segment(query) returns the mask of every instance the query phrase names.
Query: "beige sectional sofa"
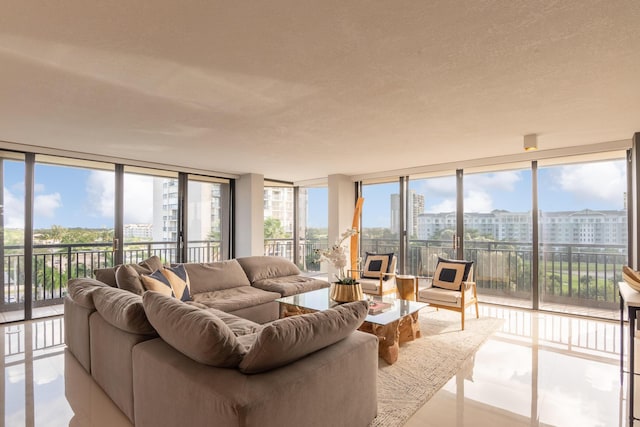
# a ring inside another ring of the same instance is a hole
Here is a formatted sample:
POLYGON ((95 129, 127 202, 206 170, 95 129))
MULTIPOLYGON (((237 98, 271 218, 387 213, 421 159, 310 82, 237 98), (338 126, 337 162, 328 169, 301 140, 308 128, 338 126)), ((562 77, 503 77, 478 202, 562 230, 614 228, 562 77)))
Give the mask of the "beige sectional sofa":
MULTIPOLYGON (((128 418, 138 426, 209 425, 231 426, 344 425, 367 425, 376 415, 377 338, 355 330, 366 314, 366 308, 345 306, 323 318, 321 313, 278 320, 278 303, 273 301, 282 294, 254 287, 252 282, 276 279, 293 270, 286 260, 274 258, 267 272, 256 272, 269 264, 266 256, 256 259, 233 260, 207 264, 184 264, 190 279, 192 301, 185 302, 153 292, 146 292, 141 296, 94 279, 73 279, 68 284, 68 295, 65 299, 65 338, 69 350, 128 418), (226 348, 232 356, 222 357, 218 354, 226 348)), ((291 290, 305 291, 293 273, 291 290)), ((308 281, 310 289, 327 283, 308 281)), ((287 281, 280 281, 279 286, 286 286, 287 281)))

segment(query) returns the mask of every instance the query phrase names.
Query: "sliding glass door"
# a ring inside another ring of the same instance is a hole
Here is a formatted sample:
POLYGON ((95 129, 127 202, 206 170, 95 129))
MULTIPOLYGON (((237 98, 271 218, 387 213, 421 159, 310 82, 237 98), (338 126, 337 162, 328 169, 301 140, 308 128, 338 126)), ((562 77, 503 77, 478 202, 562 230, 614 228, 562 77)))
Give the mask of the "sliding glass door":
POLYGON ((366 183, 362 186, 362 196, 364 200, 362 211, 361 242, 361 255, 364 259, 365 252, 378 253, 393 253, 399 256, 400 242, 400 206, 399 201, 400 190, 399 181, 394 182, 366 183))
POLYGON ((25 284, 24 280, 25 262, 24 247, 25 237, 25 166, 24 155, 18 153, 0 152, 0 180, 2 184, 2 190, 0 204, 0 247, 2 251, 2 259, 0 275, 1 284, 0 289, 0 323, 25 319, 25 284))
POLYGON ((564 159, 564 163, 547 161, 541 163, 539 170, 539 238, 540 264, 539 271, 540 293, 540 308, 550 310, 591 316, 616 318, 620 306, 616 286, 621 279, 622 266, 627 264, 626 160, 618 157, 613 159, 587 162, 576 159, 564 159))
POLYGON ((532 259, 533 255, 532 240, 533 221, 532 212, 532 176, 531 169, 527 168, 464 174, 464 259, 474 261, 474 274, 480 301, 532 308, 532 259))
POLYGON ((174 263, 179 261, 179 226, 180 203, 178 187, 178 173, 158 170, 126 166, 124 176, 124 233, 123 258, 125 263, 137 263, 153 255, 159 256, 164 263, 174 263))
POLYGON ((298 190, 298 216, 297 221, 299 241, 299 256, 297 263, 301 270, 307 272, 320 272, 322 265, 316 252, 318 250, 324 250, 328 248, 328 189, 325 185, 321 187, 300 187, 298 190))
POLYGON ((408 238, 407 265, 407 274, 422 276, 432 276, 434 272, 439 257, 456 259, 457 216, 456 175, 446 175, 433 177, 410 177, 407 198, 407 217, 406 226, 408 238))
POLYGON ((229 218, 228 209, 230 193, 230 186, 228 180, 193 175, 189 175, 187 198, 187 233, 189 237, 187 244, 187 262, 211 262, 220 261, 228 258, 228 248, 225 243, 230 239, 224 239, 229 233, 229 218))

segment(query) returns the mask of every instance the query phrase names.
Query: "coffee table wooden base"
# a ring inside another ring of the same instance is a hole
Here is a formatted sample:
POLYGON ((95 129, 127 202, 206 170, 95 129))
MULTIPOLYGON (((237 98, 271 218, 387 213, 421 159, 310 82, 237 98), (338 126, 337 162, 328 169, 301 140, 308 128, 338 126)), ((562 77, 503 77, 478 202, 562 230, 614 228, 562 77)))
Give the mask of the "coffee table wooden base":
POLYGON ((398 359, 400 343, 411 341, 421 337, 421 333, 418 318, 418 311, 401 319, 390 323, 386 325, 379 325, 365 321, 359 329, 364 332, 370 333, 378 337, 379 343, 379 356, 389 364, 395 363, 398 359))

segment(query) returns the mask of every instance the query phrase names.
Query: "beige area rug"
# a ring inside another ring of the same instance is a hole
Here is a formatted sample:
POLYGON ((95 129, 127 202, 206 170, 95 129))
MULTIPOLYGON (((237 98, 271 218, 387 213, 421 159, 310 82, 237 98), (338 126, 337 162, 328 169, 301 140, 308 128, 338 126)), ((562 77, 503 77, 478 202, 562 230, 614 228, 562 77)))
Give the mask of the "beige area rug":
POLYGON ((460 314, 445 310, 431 311, 427 308, 422 310, 419 317, 422 337, 414 341, 401 344, 398 361, 391 366, 379 358, 378 381, 378 417, 371 423, 371 427, 401 426, 426 402, 456 374, 466 360, 473 356, 484 341, 502 326, 504 320, 493 318, 468 318, 465 322, 465 331, 460 331, 460 314))

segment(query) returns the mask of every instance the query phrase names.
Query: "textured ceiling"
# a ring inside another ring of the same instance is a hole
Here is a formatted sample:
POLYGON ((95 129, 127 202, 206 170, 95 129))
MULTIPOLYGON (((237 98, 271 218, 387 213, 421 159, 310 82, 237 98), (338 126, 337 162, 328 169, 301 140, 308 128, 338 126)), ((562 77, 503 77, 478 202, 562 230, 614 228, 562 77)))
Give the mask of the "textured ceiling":
POLYGON ((318 178, 337 173, 353 175, 522 152, 522 135, 537 132, 541 150, 627 139, 640 129, 640 1, 593 0, 535 1, 452 0, 387 2, 353 0, 241 2, 233 1, 90 1, 38 2, 3 0, 0 10, 0 140, 230 173, 260 173, 269 178, 293 181, 318 178))

